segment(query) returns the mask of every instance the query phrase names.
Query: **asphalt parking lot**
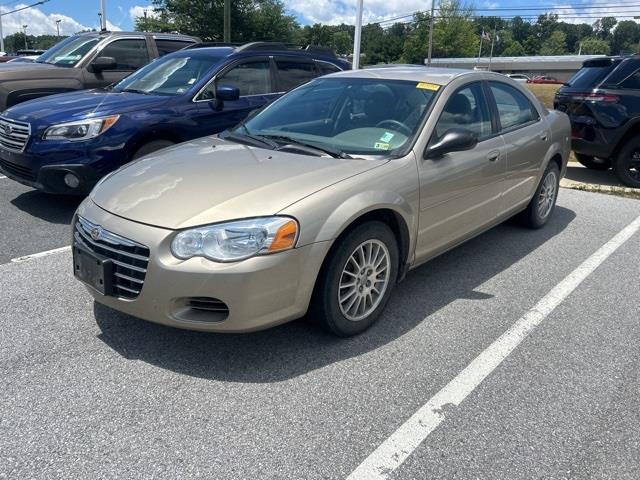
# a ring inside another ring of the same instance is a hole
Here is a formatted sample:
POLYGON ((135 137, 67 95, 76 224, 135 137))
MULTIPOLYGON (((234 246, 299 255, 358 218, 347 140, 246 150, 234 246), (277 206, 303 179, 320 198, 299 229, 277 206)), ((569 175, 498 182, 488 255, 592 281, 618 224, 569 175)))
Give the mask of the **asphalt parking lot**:
POLYGON ((16 263, 10 259, 63 247, 69 243, 69 222, 77 201, 44 195, 0 178, 1 251, 0 258, 0 478, 132 478, 315 479, 374 478, 405 479, 636 479, 640 477, 640 315, 638 305, 640 233, 628 230, 640 213, 640 201, 563 189, 552 222, 541 231, 524 230, 507 222, 412 272, 397 289, 379 323, 364 334, 347 340, 334 338, 301 321, 250 335, 217 335, 176 330, 140 321, 97 305, 72 276, 68 250, 16 263), (410 449, 401 441, 390 446, 394 458, 407 458, 390 469, 376 452, 416 413, 520 321, 540 312, 540 304, 583 265, 597 256, 593 269, 546 314, 459 404, 443 403, 436 413, 440 422, 410 449), (605 256, 593 255, 623 232, 629 235, 605 256), (365 473, 367 464, 376 467, 372 475, 365 473))

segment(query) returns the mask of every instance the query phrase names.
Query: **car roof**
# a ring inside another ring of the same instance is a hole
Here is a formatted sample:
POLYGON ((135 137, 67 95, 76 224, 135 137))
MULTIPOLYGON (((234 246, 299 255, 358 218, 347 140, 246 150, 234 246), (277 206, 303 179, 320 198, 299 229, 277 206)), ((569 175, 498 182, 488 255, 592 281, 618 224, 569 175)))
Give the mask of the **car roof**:
POLYGON ((331 74, 330 77, 367 78, 372 78, 392 80, 405 80, 419 82, 432 83, 440 85, 445 85, 449 83, 454 79, 463 75, 471 75, 475 74, 480 75, 487 72, 479 72, 471 70, 420 66, 391 66, 371 68, 356 70, 348 70, 331 74))
POLYGON ((78 33, 79 36, 118 36, 126 37, 131 36, 142 36, 151 37, 159 39, 183 39, 187 38, 199 41, 198 37, 176 33, 143 32, 135 31, 136 32, 100 30, 102 31, 91 31, 78 33))
POLYGON ((200 44, 195 44, 191 47, 187 48, 172 53, 171 56, 196 56, 205 57, 209 56, 220 57, 243 58, 257 56, 291 56, 313 60, 331 62, 335 64, 341 64, 348 63, 344 60, 334 56, 330 56, 321 52, 293 49, 270 49, 266 48, 257 50, 240 50, 235 46, 203 46, 200 44))

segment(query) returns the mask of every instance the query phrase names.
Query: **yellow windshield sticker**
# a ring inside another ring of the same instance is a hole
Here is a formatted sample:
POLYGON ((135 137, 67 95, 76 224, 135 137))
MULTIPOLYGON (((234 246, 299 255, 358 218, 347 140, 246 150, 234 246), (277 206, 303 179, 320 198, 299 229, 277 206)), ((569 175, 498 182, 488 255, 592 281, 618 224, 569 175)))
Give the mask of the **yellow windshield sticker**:
POLYGON ((390 146, 391 145, 387 143, 377 142, 374 144, 374 148, 378 150, 389 150, 390 146))
POLYGON ((435 84, 431 83, 421 82, 416 85, 416 88, 429 90, 433 91, 437 91, 440 87, 440 85, 435 84))

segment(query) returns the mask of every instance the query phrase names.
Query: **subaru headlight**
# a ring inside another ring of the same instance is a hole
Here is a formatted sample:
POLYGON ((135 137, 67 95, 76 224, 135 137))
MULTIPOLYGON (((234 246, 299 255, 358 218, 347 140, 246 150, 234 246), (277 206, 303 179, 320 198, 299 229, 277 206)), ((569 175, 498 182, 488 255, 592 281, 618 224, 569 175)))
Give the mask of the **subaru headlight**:
POLYGON ((277 252, 293 248, 298 236, 298 223, 291 217, 272 217, 248 219, 206 226, 182 231, 176 235, 171 244, 171 250, 174 256, 184 260, 194 257, 202 257, 219 262, 231 262, 246 259, 257 255, 277 252))
POLYGON ((116 123, 119 118, 119 114, 113 116, 103 117, 59 124, 51 126, 44 132, 43 139, 48 140, 63 140, 78 141, 91 139, 98 136, 103 133, 116 123))

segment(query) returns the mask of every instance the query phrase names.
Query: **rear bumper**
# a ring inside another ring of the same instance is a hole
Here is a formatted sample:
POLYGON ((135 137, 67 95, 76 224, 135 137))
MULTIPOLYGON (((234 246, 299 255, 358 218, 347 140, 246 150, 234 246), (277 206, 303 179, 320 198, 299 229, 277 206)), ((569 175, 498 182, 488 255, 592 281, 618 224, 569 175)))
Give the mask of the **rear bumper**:
POLYGON ((588 140, 573 138, 571 145, 572 149, 575 153, 602 158, 609 158, 613 155, 614 145, 596 141, 588 141, 588 140))

